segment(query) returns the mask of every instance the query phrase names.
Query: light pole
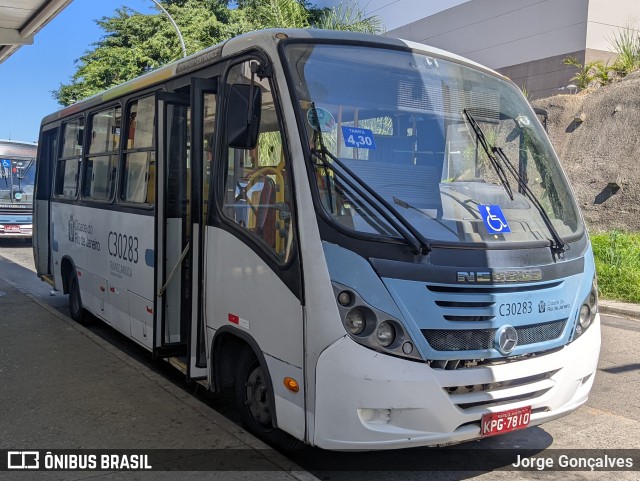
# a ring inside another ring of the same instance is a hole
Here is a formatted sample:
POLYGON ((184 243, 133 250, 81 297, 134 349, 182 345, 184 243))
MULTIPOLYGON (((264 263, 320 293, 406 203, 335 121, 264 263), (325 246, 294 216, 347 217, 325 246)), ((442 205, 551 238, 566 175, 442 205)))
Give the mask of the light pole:
POLYGON ((182 51, 183 58, 187 56, 185 44, 182 35, 178 26, 172 17, 168 12, 159 2, 155 0, 151 0, 169 19, 177 34, 179 39, 182 51))

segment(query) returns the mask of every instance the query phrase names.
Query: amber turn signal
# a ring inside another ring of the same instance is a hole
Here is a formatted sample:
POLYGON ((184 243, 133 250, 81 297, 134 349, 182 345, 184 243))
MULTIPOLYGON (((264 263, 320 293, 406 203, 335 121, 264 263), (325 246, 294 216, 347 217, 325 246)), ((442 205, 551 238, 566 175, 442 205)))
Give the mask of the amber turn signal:
POLYGON ((283 381, 286 388, 290 391, 295 393, 299 392, 299 386, 298 382, 294 379, 289 377, 285 377, 283 381))

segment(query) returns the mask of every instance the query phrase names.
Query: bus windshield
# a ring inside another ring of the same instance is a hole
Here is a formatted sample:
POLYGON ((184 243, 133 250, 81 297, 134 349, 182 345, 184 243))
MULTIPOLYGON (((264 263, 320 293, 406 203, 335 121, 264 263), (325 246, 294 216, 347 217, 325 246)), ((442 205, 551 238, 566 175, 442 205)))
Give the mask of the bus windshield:
MULTIPOLYGON (((548 140, 532 109, 514 85, 496 75, 459 63, 409 51, 346 45, 291 43, 285 47, 285 55, 306 130, 306 142, 314 149, 323 148, 391 205, 427 239, 440 244, 468 243, 497 246, 510 242, 519 242, 548 244, 553 237, 569 240, 581 234, 583 229, 573 197, 548 140)), ((363 234, 399 237, 397 229, 383 215, 375 200, 358 189, 354 190, 336 170, 320 162, 312 162, 322 208, 335 223, 348 230, 363 234)))
POLYGON ((7 158, 0 158, 0 202, 7 203, 31 203, 35 179, 35 166, 33 160, 23 160, 7 158))

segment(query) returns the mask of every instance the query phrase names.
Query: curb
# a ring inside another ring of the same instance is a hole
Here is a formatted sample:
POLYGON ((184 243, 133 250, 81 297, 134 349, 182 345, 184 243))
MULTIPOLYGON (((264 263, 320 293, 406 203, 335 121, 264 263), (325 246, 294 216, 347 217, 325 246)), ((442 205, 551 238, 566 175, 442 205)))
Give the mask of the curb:
POLYGON ((602 314, 612 315, 636 320, 640 320, 640 304, 623 303, 614 301, 600 300, 598 306, 598 311, 602 314))

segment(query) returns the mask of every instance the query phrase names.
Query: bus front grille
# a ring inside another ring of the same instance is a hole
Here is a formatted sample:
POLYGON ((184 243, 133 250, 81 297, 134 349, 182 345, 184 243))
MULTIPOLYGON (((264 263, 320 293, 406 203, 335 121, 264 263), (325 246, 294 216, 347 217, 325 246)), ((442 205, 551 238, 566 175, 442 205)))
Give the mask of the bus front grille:
POLYGON ((29 206, 24 208, 20 207, 12 208, 0 207, 0 215, 8 216, 25 215, 32 215, 33 210, 30 204, 29 206))
POLYGON ((559 370, 553 370, 522 378, 476 385, 450 386, 444 388, 450 399, 458 408, 465 410, 480 408, 494 407, 526 401, 531 401, 544 395, 555 386, 554 377, 559 370))
MULTIPOLYGON (((495 334, 497 329, 463 329, 459 330, 441 329, 421 329, 422 333, 432 349, 439 351, 467 351, 492 349, 494 342, 495 334)), ((568 318, 549 322, 515 327, 518 337, 518 346, 534 344, 558 339, 564 331, 568 318)))

